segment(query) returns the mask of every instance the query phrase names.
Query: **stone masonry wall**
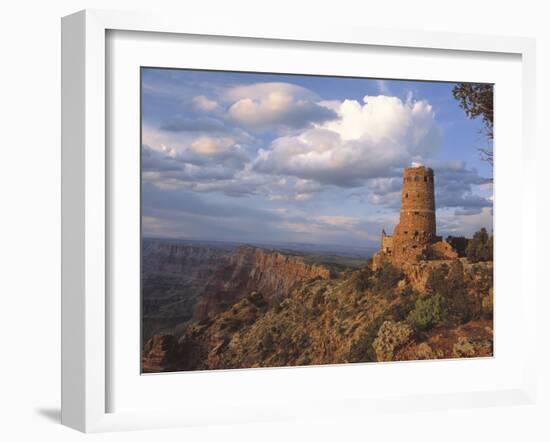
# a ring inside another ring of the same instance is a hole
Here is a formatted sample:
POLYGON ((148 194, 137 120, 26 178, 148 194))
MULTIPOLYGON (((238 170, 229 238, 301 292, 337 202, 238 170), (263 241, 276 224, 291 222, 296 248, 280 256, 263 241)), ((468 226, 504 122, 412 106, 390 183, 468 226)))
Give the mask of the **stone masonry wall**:
POLYGON ((400 220, 394 231, 393 238, 393 254, 392 261, 399 263, 413 260, 419 255, 425 255, 429 245, 436 240, 435 204, 434 187, 434 175, 432 169, 421 166, 404 169, 400 217, 400 220))

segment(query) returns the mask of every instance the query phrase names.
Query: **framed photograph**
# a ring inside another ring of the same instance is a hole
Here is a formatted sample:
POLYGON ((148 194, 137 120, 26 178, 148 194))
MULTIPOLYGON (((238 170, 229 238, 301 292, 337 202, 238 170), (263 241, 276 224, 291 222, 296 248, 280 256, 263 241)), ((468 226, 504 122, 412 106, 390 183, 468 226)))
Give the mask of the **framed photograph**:
POLYGON ((533 353, 536 303, 535 268, 529 264, 537 243, 528 240, 536 218, 533 174, 534 42, 530 39, 312 26, 301 29, 271 29, 253 24, 214 26, 206 22, 102 11, 85 11, 63 18, 62 156, 62 423, 85 432, 344 415, 366 415, 376 410, 393 411, 531 403, 536 393, 533 353))

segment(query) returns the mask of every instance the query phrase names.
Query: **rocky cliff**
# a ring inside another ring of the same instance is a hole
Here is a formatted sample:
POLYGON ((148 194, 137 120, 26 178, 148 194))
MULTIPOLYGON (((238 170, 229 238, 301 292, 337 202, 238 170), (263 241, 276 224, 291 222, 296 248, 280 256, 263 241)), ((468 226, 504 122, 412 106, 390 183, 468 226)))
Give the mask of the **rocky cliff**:
POLYGON ((306 262, 304 257, 243 245, 236 250, 230 257, 228 262, 219 267, 206 283, 203 295, 195 310, 195 318, 200 320, 214 315, 248 294, 255 291, 261 293, 264 299, 269 302, 274 299, 287 296, 293 286, 299 283, 313 279, 328 279, 331 275, 330 269, 326 266, 306 262))
POLYGON ((367 267, 356 271, 350 271, 331 277, 327 269, 310 266, 300 258, 285 256, 250 248, 240 248, 225 269, 226 282, 216 287, 220 294, 235 293, 237 287, 239 295, 222 308, 213 308, 187 324, 178 336, 177 345, 172 347, 173 339, 149 341, 147 348, 151 358, 144 351, 143 368, 156 366, 158 371, 244 368, 398 360, 492 356, 492 263, 473 265, 456 260, 430 262, 429 268, 421 265, 406 271, 388 266, 375 271, 367 267), (277 296, 278 291, 285 291, 285 296, 277 296))

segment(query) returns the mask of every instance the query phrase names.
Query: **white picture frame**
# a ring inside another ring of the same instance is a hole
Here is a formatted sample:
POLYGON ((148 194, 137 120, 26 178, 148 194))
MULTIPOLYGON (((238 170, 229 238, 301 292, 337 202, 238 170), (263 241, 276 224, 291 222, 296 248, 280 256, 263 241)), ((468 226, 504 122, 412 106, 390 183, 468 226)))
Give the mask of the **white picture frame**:
MULTIPOLYGON (((111 388, 108 373, 110 359, 107 335, 110 314, 108 299, 108 248, 110 231, 107 227, 111 201, 108 184, 106 120, 109 116, 106 75, 107 52, 106 37, 108 31, 132 31, 257 39, 292 42, 337 43, 341 45, 364 45, 381 47, 418 48, 445 51, 465 51, 477 53, 513 54, 521 57, 522 91, 521 147, 518 151, 522 161, 522 236, 534 230, 536 201, 534 168, 535 46, 533 39, 408 31, 394 31, 317 25, 298 28, 265 27, 249 23, 212 23, 194 18, 170 17, 95 10, 85 10, 62 19, 62 345, 62 424, 86 432, 192 425, 225 422, 242 422, 300 417, 367 414, 375 410, 394 411, 532 403, 536 396, 534 339, 526 339, 521 385, 510 388, 487 390, 480 389, 461 393, 431 393, 423 395, 384 396, 375 398, 329 398, 309 404, 289 404, 288 410, 279 406, 254 408, 252 404, 238 404, 234 414, 207 413, 200 410, 192 415, 179 411, 108 412, 108 395, 111 388)), ((535 266, 528 266, 528 256, 536 256, 535 243, 523 241, 521 247, 521 282, 523 315, 518 321, 527 337, 534 337, 536 324, 530 318, 536 318, 535 266)))

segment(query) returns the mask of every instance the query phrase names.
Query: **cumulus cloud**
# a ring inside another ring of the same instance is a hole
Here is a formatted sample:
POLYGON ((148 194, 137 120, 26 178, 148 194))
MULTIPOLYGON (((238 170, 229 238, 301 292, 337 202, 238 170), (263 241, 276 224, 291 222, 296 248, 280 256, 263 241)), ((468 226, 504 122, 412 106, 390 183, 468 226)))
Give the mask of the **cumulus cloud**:
POLYGON ((369 191, 368 198, 369 203, 376 205, 385 205, 387 206, 398 207, 400 203, 401 192, 402 188, 402 181, 401 177, 386 177, 382 178, 377 178, 369 180, 367 185, 369 191))
POLYGON ((239 150, 235 150, 233 146, 222 145, 222 147, 217 146, 215 142, 202 140, 194 146, 197 150, 204 149, 209 151, 210 155, 198 155, 191 149, 181 152, 165 147, 160 150, 154 149, 147 145, 142 145, 142 168, 144 182, 151 182, 162 188, 168 189, 183 188, 191 188, 200 184, 231 180, 243 168, 247 158, 245 154, 239 150))
POLYGON ((229 151, 234 147, 235 143, 233 139, 229 137, 221 138, 216 138, 208 136, 204 136, 195 140, 191 145, 191 149, 195 152, 202 155, 211 156, 216 156, 227 153, 229 151))
POLYGON ((168 171, 175 171, 180 169, 181 167, 166 150, 156 150, 147 145, 142 145, 142 152, 141 156, 142 162, 142 171, 148 172, 149 171, 163 172, 168 171))
POLYGON ((192 106, 195 111, 202 112, 211 112, 219 109, 220 107, 217 101, 209 99, 205 96, 201 95, 193 98, 192 101, 192 106))
POLYGON ((287 126, 293 128, 301 128, 309 126, 313 123, 321 123, 336 118, 336 113, 332 110, 315 102, 316 97, 307 89, 287 83, 277 83, 259 83, 250 85, 234 87, 227 92, 227 96, 234 101, 229 110, 229 116, 237 123, 252 129, 271 129, 275 126, 287 126))
POLYGON ((305 130, 297 135, 280 137, 274 140, 269 149, 260 150, 255 163, 256 170, 266 173, 289 175, 344 187, 353 187, 363 185, 366 179, 396 175, 398 171, 415 159, 420 159, 434 153, 440 145, 441 135, 435 120, 435 114, 430 104, 425 101, 403 101, 396 97, 379 96, 375 97, 365 96, 363 105, 354 100, 323 102, 324 106, 338 113, 339 118, 305 130))

